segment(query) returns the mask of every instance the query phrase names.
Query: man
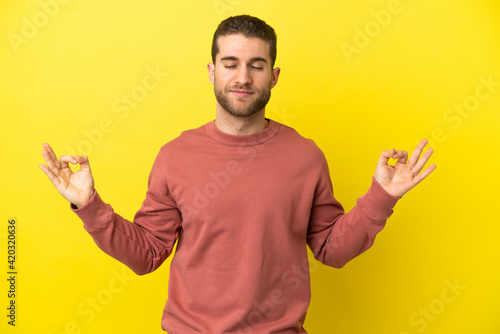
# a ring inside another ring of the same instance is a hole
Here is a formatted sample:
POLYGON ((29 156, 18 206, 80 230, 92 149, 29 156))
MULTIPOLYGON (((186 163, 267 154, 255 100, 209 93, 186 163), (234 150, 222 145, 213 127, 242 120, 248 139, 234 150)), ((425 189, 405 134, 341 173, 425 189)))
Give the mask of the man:
POLYGON ((152 167, 145 201, 131 223, 114 212, 110 205, 104 203, 95 189, 88 158, 84 156, 61 156, 59 160, 47 143, 42 153, 47 165, 40 166, 60 193, 71 203, 71 209, 84 221, 84 227, 102 250, 125 264, 138 274, 146 274, 158 268, 171 253, 177 241, 177 249, 171 263, 168 296, 162 319, 162 329, 171 333, 306 333, 303 326, 310 299, 310 287, 307 246, 311 249, 316 259, 327 265, 339 268, 369 248, 399 199, 434 170, 435 164, 422 171, 433 150, 428 150, 420 157, 426 141, 420 143, 408 161, 406 151, 382 151, 369 191, 357 200, 357 205, 347 214, 335 199, 325 156, 312 140, 304 138, 291 128, 265 117, 265 107, 278 80, 280 69, 274 67, 276 56, 276 36, 274 30, 263 21, 251 16, 242 15, 225 19, 215 31, 212 48, 212 63, 208 64, 209 78, 213 85, 217 102, 215 120, 195 129, 185 131, 178 137, 162 147, 152 167), (72 172, 68 164, 80 164, 80 171, 72 172), (398 159, 395 166, 387 164, 390 158, 398 159))

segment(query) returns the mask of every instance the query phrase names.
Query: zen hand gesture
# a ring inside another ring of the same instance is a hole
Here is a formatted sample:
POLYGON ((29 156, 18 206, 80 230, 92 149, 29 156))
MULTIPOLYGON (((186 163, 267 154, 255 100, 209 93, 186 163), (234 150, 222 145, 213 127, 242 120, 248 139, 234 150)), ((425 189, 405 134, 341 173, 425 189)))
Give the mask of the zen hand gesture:
POLYGON ((55 187, 62 196, 73 204, 78 208, 86 204, 93 194, 94 184, 94 180, 92 176, 87 156, 71 156, 69 155, 61 156, 58 162, 58 160, 50 145, 43 143, 44 150, 41 151, 47 166, 42 164, 39 166, 45 173, 55 187), (80 170, 73 172, 69 166, 69 163, 76 164, 80 164, 80 170))
POLYGON ((423 171, 422 170, 428 160, 433 153, 433 149, 428 149, 420 159, 420 156, 427 143, 426 138, 420 142, 407 163, 408 153, 405 151, 397 151, 393 149, 389 151, 383 151, 378 161, 374 176, 377 182, 390 194, 394 196, 401 197, 425 178, 437 167, 434 163, 423 171), (388 164, 389 158, 397 159, 394 166, 388 164))

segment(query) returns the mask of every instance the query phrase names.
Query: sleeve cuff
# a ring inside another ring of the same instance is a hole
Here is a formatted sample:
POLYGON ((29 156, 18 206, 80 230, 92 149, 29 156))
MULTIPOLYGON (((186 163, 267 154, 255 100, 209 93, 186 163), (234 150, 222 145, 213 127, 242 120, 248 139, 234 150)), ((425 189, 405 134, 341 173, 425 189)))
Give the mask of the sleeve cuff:
POLYGON ((93 195, 86 204, 79 208, 78 208, 73 204, 70 205, 70 209, 81 219, 84 224, 84 229, 89 232, 95 231, 100 227, 112 220, 113 210, 110 205, 105 203, 100 197, 96 190, 94 188, 94 193, 93 195))
POLYGON ((358 199, 358 204, 360 205, 370 212, 372 215, 380 217, 389 217, 393 213, 393 209, 397 202, 401 197, 394 196, 390 194, 372 177, 372 184, 367 193, 362 196, 358 199))

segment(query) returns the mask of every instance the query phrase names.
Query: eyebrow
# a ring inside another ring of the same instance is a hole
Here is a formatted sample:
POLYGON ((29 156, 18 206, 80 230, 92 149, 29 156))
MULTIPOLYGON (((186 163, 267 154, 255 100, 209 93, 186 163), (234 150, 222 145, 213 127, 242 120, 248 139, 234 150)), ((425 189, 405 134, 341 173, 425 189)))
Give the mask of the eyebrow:
MULTIPOLYGON (((237 57, 233 56, 229 56, 221 58, 221 61, 235 61, 240 60, 237 57)), ((267 63, 267 60, 265 58, 259 57, 254 57, 250 59, 250 63, 251 62, 261 61, 267 63)))

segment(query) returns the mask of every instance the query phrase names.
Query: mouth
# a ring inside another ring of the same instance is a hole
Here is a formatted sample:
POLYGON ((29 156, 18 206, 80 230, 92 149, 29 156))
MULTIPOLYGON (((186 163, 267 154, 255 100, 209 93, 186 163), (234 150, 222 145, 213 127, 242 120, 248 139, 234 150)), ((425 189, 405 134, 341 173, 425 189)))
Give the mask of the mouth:
POLYGON ((242 98, 247 97, 253 94, 254 93, 250 91, 240 90, 230 90, 231 93, 237 97, 238 97, 242 98))

